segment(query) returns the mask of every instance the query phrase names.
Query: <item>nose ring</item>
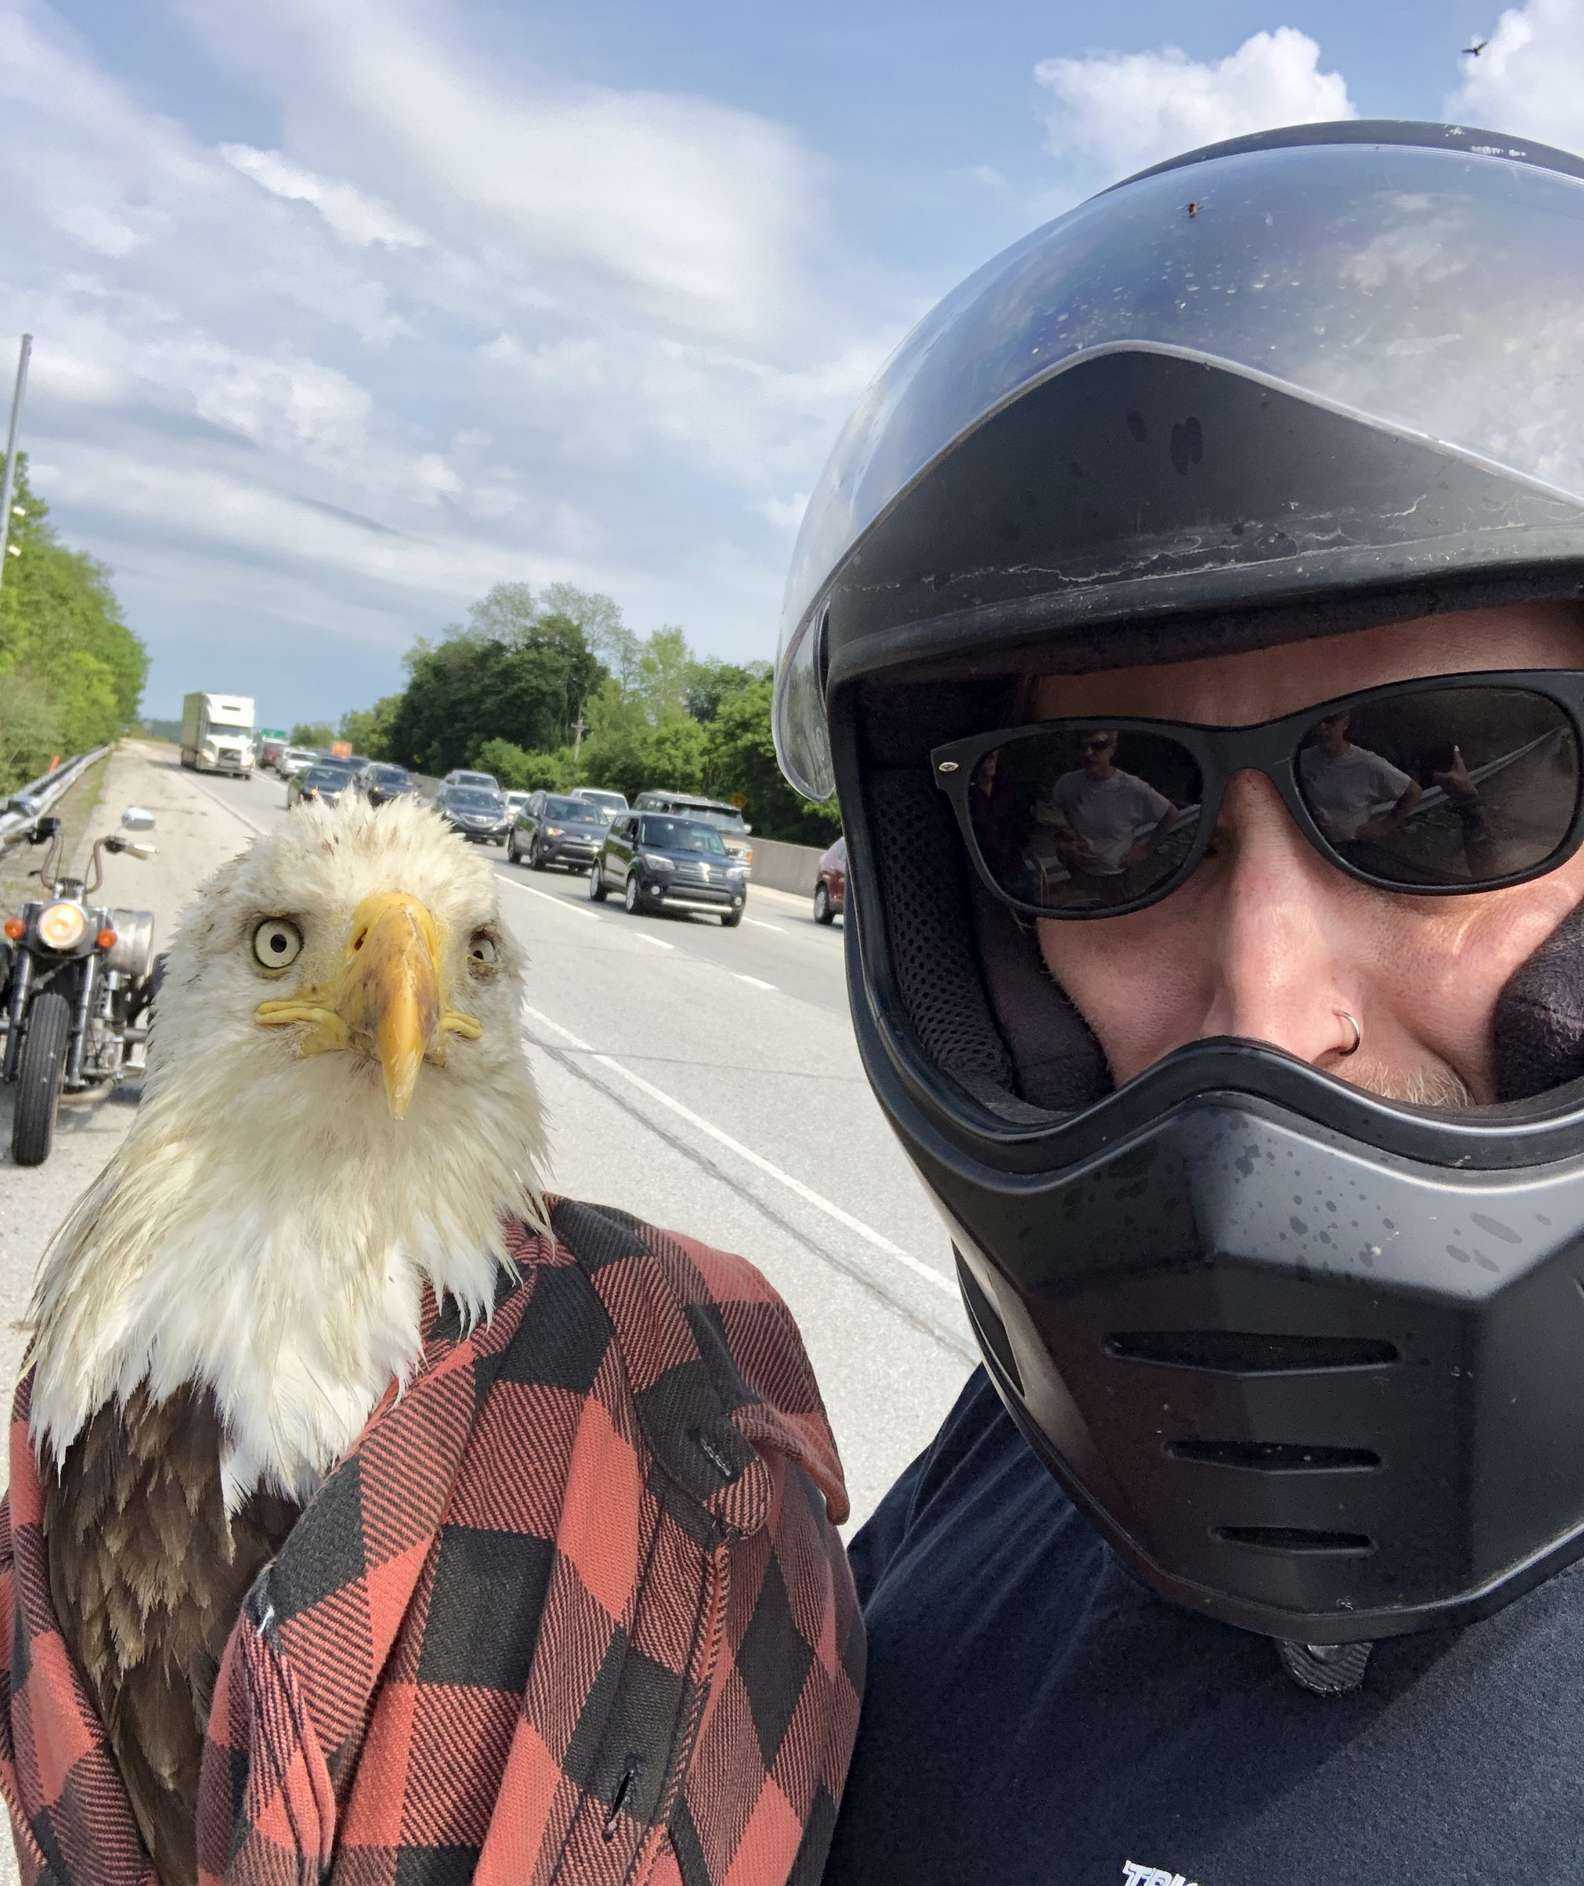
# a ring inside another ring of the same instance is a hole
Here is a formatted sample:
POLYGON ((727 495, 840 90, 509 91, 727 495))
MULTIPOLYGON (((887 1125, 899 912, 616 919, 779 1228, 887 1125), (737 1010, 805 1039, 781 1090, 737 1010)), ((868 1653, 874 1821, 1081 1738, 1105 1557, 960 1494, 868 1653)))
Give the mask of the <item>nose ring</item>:
POLYGON ((1362 1031, 1360 1023, 1349 1011, 1335 1011, 1339 1018, 1348 1024, 1352 1031, 1353 1037, 1351 1045, 1341 1050, 1342 1058, 1348 1058, 1357 1052, 1362 1042, 1362 1031))

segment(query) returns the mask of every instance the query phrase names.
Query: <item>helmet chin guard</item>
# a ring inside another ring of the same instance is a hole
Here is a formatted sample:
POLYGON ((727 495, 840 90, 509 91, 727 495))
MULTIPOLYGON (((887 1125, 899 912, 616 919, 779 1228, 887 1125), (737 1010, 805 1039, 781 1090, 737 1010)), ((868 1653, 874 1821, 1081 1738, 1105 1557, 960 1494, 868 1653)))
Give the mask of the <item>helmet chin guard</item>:
POLYGON ((953 1227, 964 1297, 991 1375, 1024 1436, 1119 1552, 1163 1594, 1228 1623, 1308 1644, 1339 1643, 1473 1621, 1584 1551, 1584 1215, 1584 1159, 1526 1173, 1473 1173, 1375 1150, 1275 1097, 1301 1069, 1250 1043, 1190 1047, 1164 1075, 1193 1089, 1135 1132, 1047 1183, 963 1173, 955 1163, 918 1158, 953 1227))

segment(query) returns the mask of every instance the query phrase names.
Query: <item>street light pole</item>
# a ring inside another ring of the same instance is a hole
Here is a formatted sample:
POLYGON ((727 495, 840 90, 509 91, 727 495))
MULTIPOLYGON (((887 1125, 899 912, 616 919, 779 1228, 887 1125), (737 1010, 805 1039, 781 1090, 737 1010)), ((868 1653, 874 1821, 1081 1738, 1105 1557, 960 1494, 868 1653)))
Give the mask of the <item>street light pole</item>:
POLYGON ((18 367, 10 416, 3 479, 0 483, 0 584, 4 581, 15 479, 17 440, 21 409, 25 395, 28 365, 32 346, 32 335, 24 334, 21 339, 18 367))

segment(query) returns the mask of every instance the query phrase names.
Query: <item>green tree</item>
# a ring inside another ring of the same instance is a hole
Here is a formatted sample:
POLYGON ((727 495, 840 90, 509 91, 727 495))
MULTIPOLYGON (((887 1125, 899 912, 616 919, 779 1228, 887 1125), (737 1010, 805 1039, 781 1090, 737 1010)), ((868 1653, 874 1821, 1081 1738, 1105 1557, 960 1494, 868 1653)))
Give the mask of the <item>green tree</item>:
POLYGON ((608 672, 625 687, 632 685, 642 642, 625 624, 619 605, 605 593, 585 591, 570 583, 559 582, 548 585, 540 597, 544 612, 561 616, 577 624, 587 645, 608 672))
POLYGON ((298 723, 292 727, 289 738, 292 745, 308 748, 321 749, 328 748, 338 736, 326 721, 313 723, 298 723))
POLYGON ((575 782, 576 765, 570 747, 550 751, 526 751, 512 743, 498 738, 482 743, 473 758, 479 769, 491 772, 506 790, 567 789, 575 782))
POLYGON ((577 620, 565 612, 542 607, 527 584, 501 584, 471 607, 467 624, 453 626, 437 644, 422 640, 407 655, 408 685, 388 718, 385 744, 388 755, 435 774, 474 761, 483 744, 498 738, 526 751, 552 751, 570 742, 589 698, 598 687, 604 673, 577 620))
POLYGON ((655 725, 687 714, 689 695, 697 665, 682 629, 674 625, 666 625, 654 631, 643 644, 637 665, 636 686, 649 721, 655 725))
POLYGON ((6 674, 0 690, 0 790, 8 790, 37 776, 55 749, 57 723, 55 706, 46 683, 25 670, 14 670, 6 674))
POLYGON ((766 660, 736 665, 719 658, 711 657, 694 663, 687 691, 686 707, 694 718, 707 725, 715 720, 724 701, 756 681, 771 678, 773 666, 766 660))
POLYGON ((350 709, 342 715, 337 737, 350 743, 354 751, 376 760, 390 759, 389 742, 396 714, 402 699, 398 694, 381 698, 371 709, 350 709))
POLYGON ((828 845, 840 829, 840 816, 834 802, 815 804, 805 800, 788 785, 778 768, 771 727, 772 678, 767 672, 725 698, 709 729, 707 775, 711 794, 742 802, 748 820, 759 835, 798 843, 828 845))
POLYGON ((71 753, 112 741, 135 722, 147 669, 147 650, 123 620, 105 567, 87 555, 66 548, 49 522, 47 508, 31 487, 25 455, 19 454, 13 502, 20 514, 12 519, 11 543, 18 555, 7 558, 0 587, 0 697, 6 700, 0 760, 0 787, 15 786, 42 769, 54 752, 71 753))

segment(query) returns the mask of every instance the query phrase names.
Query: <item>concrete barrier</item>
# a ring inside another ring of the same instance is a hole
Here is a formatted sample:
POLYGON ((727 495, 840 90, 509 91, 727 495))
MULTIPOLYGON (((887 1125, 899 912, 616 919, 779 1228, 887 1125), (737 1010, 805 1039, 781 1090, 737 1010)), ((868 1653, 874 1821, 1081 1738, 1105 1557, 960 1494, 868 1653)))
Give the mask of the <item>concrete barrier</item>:
POLYGON ((751 839, 754 857, 750 883, 811 897, 815 886, 818 864, 824 848, 765 839, 754 833, 751 839))

